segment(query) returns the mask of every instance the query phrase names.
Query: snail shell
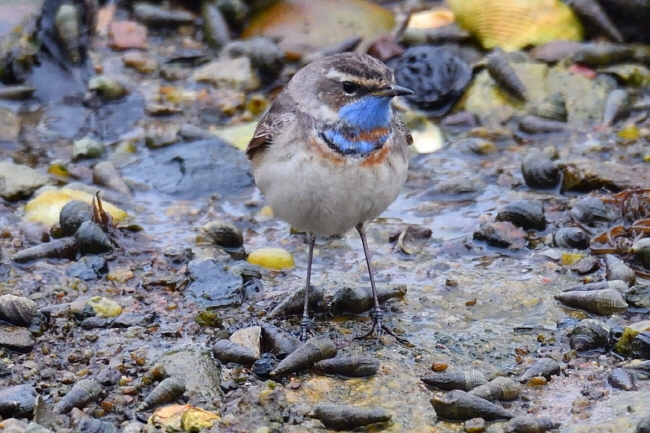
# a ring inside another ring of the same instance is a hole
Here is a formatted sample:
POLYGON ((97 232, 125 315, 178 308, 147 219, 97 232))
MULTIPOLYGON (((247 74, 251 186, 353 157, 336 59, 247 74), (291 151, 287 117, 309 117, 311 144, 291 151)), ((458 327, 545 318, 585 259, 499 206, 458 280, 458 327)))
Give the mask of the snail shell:
POLYGON ((582 352, 607 347, 610 342, 610 334, 611 330, 608 325, 598 320, 592 319, 584 319, 577 324, 572 330, 570 334, 570 347, 578 352, 582 352))
POLYGON ((69 58, 73 64, 78 64, 81 59, 79 39, 81 35, 80 26, 80 19, 79 12, 75 6, 71 4, 62 4, 58 9, 54 19, 54 23, 57 34, 69 58))
POLYGON ((145 411, 160 405, 174 401, 185 393, 186 389, 184 382, 176 377, 169 377, 158 384, 144 400, 137 410, 138 411, 145 411))
MULTIPOLYGON (((369 288, 359 287, 352 288, 348 287, 340 288, 334 295, 330 307, 330 312, 336 315, 340 315, 345 313, 354 314, 359 314, 374 307, 374 300, 372 292, 369 288)), ((406 293, 406 289, 403 285, 392 288, 378 288, 377 292, 377 296, 380 304, 392 298, 401 297, 406 293)))
POLYGON ((603 116, 603 126, 612 126, 615 122, 628 116, 630 108, 630 101, 629 94, 624 89, 614 89, 609 95, 606 101, 603 116))
POLYGON ((596 28, 603 32, 606 36, 615 42, 621 43, 624 42, 622 35, 616 26, 611 20, 596 0, 570 0, 567 3, 572 10, 580 17, 583 22, 591 24, 596 28))
POLYGON ((288 355, 296 350, 300 345, 300 341, 291 335, 270 324, 261 324, 262 334, 262 345, 265 352, 270 352, 280 359, 284 358, 288 355))
POLYGON ((521 169, 526 185, 530 188, 549 189, 556 188, 560 183, 562 177, 560 168, 556 162, 552 160, 550 155, 538 152, 531 152, 523 158, 521 169))
POLYGON ((495 218, 495 221, 508 221, 519 227, 525 229, 544 230, 546 227, 546 221, 542 204, 539 200, 521 200, 509 203, 500 209, 495 218))
POLYGON ((350 377, 362 377, 375 375, 379 367, 379 361, 369 355, 363 355, 360 354, 356 355, 330 358, 317 362, 314 366, 315 369, 325 374, 338 375, 350 377))
POLYGON ((75 234, 75 238, 79 251, 82 255, 89 254, 100 254, 110 252, 113 248, 109 237, 98 224, 92 221, 84 221, 75 234))
POLYGON ((312 367, 316 362, 336 356, 337 352, 337 348, 329 338, 323 337, 315 337, 310 339, 279 363, 277 367, 271 372, 271 376, 277 377, 306 369, 312 367))
POLYGON ((92 220, 93 216, 91 205, 81 200, 73 200, 64 205, 60 212, 59 219, 59 223, 64 236, 73 236, 83 222, 92 220))
POLYGON ((583 250, 589 247, 590 236, 585 231, 577 227, 563 227, 556 232, 553 239, 557 247, 571 249, 579 249, 583 250))
POLYGON ((623 281, 629 286, 633 285, 636 280, 636 273, 627 264, 617 257, 610 254, 604 256, 606 272, 606 279, 609 281, 614 281, 618 280, 623 281))
POLYGON ((260 357, 250 349, 233 342, 227 339, 223 339, 216 342, 212 350, 214 357, 221 362, 225 364, 226 363, 232 362, 244 365, 252 365, 260 357))
POLYGON ((338 430, 353 430, 357 428, 377 423, 390 421, 392 416, 383 409, 379 408, 366 408, 326 403, 321 403, 315 407, 309 416, 320 420, 327 429, 338 430))
POLYGON ((64 414, 70 412, 74 407, 81 409, 102 396, 103 392, 103 388, 101 384, 94 380, 90 379, 82 379, 74 385, 70 391, 55 405, 54 410, 55 413, 64 414))
POLYGON ((522 101, 526 101, 527 97, 527 93, 526 88, 510 64, 503 50, 497 47, 493 49, 491 53, 487 57, 487 69, 490 75, 498 85, 515 98, 522 101))
POLYGON ((520 395, 520 386, 511 379, 504 377, 498 377, 469 391, 469 394, 475 395, 489 401, 499 400, 506 401, 514 400, 520 395))
POLYGON ((521 375, 519 379, 520 383, 524 383, 528 382, 531 378, 539 376, 543 376, 548 380, 550 380, 551 376, 560 374, 560 366, 558 362, 550 358, 541 358, 532 365, 521 375))
POLYGON ((555 422, 549 418, 543 417, 538 418, 531 416, 519 416, 511 419, 506 425, 506 433, 543 433, 549 430, 560 428, 560 423, 555 422))
MULTIPOLYGON (((303 286, 281 301, 269 314, 270 318, 279 317, 283 317, 302 314, 304 307, 305 289, 303 286)), ((325 310, 325 302, 323 293, 320 289, 310 285, 309 292, 309 307, 310 311, 317 312, 325 310)))
POLYGON ((548 96, 536 107, 532 110, 532 115, 545 119, 563 122, 567 122, 568 118, 568 115, 566 107, 566 102, 564 96, 559 92, 548 96))
POLYGON ((554 298, 570 307, 578 308, 597 315, 610 315, 616 313, 621 313, 627 310, 628 305, 621 294, 618 290, 609 288, 610 289, 583 291, 571 291, 558 294, 554 298))
POLYGON ((523 132, 531 134, 536 134, 559 133, 570 131, 571 127, 567 123, 559 121, 546 119, 535 116, 523 116, 519 121, 519 129, 523 132))
POLYGON ((488 382, 485 377, 480 371, 474 370, 467 370, 469 371, 442 372, 425 376, 421 380, 426 384, 442 390, 449 390, 459 389, 464 391, 468 391, 488 382))
POLYGON ((204 225, 201 229, 196 238, 196 245, 214 245, 227 250, 235 250, 243 247, 244 242, 243 235, 240 229, 230 222, 222 221, 213 221, 204 225))
POLYGON ((430 401, 435 410, 437 416, 440 418, 453 421, 463 421, 475 418, 482 418, 487 421, 503 419, 511 419, 514 415, 500 406, 474 395, 469 394, 461 390, 453 390, 442 396, 437 396, 431 399, 430 401))

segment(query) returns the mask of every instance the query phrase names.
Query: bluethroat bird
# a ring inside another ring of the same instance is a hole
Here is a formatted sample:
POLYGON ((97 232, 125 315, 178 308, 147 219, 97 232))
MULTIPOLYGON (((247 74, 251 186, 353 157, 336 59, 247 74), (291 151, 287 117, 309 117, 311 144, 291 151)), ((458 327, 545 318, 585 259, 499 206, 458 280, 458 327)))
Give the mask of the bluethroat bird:
POLYGON ((382 324, 383 313, 379 305, 366 236, 366 226, 395 201, 407 177, 408 161, 408 148, 413 138, 389 106, 394 96, 413 94, 411 90, 395 85, 392 71, 378 60, 364 54, 344 53, 327 57, 314 62, 297 72, 263 116, 246 150, 257 186, 265 196, 275 216, 306 232, 309 246, 304 309, 301 325, 303 341, 311 324, 308 312, 308 301, 315 236, 329 236, 345 233, 354 227, 360 235, 365 255, 375 305, 370 314, 373 321, 371 330, 363 338, 373 333, 392 332, 382 324))

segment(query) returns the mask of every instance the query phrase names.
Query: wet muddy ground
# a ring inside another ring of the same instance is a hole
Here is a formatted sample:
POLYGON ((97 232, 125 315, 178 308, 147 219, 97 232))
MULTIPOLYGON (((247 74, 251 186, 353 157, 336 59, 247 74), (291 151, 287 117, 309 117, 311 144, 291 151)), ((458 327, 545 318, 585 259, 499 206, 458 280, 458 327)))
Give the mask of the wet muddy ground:
MULTIPOLYGON (((554 297, 565 289, 605 278, 604 265, 589 273, 572 272, 573 261, 563 263, 568 253, 589 257, 589 251, 556 248, 551 239, 576 201, 590 191, 599 197, 633 187, 650 187, 647 110, 635 112, 634 123, 641 132, 636 140, 620 139, 625 121, 606 128, 587 122, 566 133, 545 135, 518 134, 514 123, 502 128, 443 128, 444 146, 432 154, 419 154, 412 148, 409 180, 397 201, 368 230, 378 286, 406 286, 406 295, 386 302, 386 324, 410 344, 401 344, 392 337, 355 341, 371 324, 367 315, 317 315, 313 333, 330 337, 342 353, 368 353, 380 361, 378 374, 370 378, 343 379, 306 371, 279 380, 277 385, 258 378, 247 368, 231 364, 221 366, 208 355, 215 342, 237 330, 268 321, 298 336, 299 318, 277 319, 267 317, 273 306, 305 283, 307 252, 306 238, 270 215, 253 183, 243 153, 209 132, 229 122, 223 110, 231 98, 250 98, 250 94, 220 93, 189 78, 195 51, 208 58, 213 53, 187 38, 161 30, 150 33, 148 53, 153 57, 182 58, 178 81, 169 82, 155 75, 142 75, 123 66, 122 53, 111 50, 100 36, 93 46, 93 62, 101 65, 104 73, 118 75, 131 92, 124 99, 95 105, 51 89, 47 102, 2 102, 23 121, 19 138, 0 143, 0 161, 28 165, 49 176, 47 183, 58 188, 71 183, 91 184, 94 164, 108 159, 119 167, 133 194, 106 195, 103 199, 127 211, 128 219, 118 224, 142 227, 142 231, 122 230, 116 238, 120 246, 100 259, 100 271, 88 260, 42 260, 21 264, 11 260, 15 253, 40 243, 51 227, 26 219, 28 197, 0 202, 0 292, 33 299, 45 316, 41 325, 30 328, 34 339, 21 347, 0 347, 0 384, 33 386, 49 407, 56 405, 78 379, 97 377, 105 369, 119 371, 117 379, 106 383, 103 397, 70 415, 52 415, 52 430, 61 431, 85 416, 100 418, 119 428, 151 414, 135 411, 153 385, 143 379, 156 365, 165 365, 169 374, 185 378, 187 390, 183 397, 189 404, 217 413, 221 418, 210 431, 327 431, 320 422, 306 416, 316 403, 326 402, 385 408, 393 419, 381 428, 391 432, 463 432, 463 424, 438 420, 429 399, 439 394, 420 381, 436 365, 447 365, 450 370, 480 370, 490 379, 500 376, 518 377, 539 358, 550 357, 561 363, 561 372, 546 383, 524 384, 519 399, 501 404, 518 415, 546 416, 561 424, 561 432, 631 432, 648 413, 649 381, 638 381, 634 390, 615 389, 607 381, 611 370, 633 359, 607 350, 577 353, 569 345, 569 332, 577 322, 592 315, 563 305, 554 297), (296 266, 281 270, 257 268, 262 278, 237 304, 218 307, 208 297, 191 295, 191 280, 204 281, 218 291, 229 284, 229 277, 251 267, 213 246, 198 246, 195 239, 203 226, 212 221, 231 221, 242 231, 246 252, 274 246, 293 254, 296 266), (538 190, 527 187, 522 174, 522 160, 534 150, 554 147, 562 164, 592 167, 602 186, 580 191, 538 190), (511 229, 511 247, 496 247, 474 237, 480 226, 492 224, 501 207, 520 200, 542 202, 547 225, 544 230, 511 229), (93 134, 106 145, 98 158, 70 160, 74 140, 93 134), (117 302, 122 310, 115 320, 98 321, 85 302, 96 295, 117 302), (172 87, 180 112, 159 117, 144 109, 148 102, 158 101, 163 87, 172 87), (407 251, 391 239, 409 226, 431 229, 431 237, 409 239, 407 251), (223 274, 202 274, 191 265, 211 258, 223 274), (474 151, 467 138, 489 141, 489 152, 474 151), (150 139, 164 137, 169 129, 179 142, 152 145, 150 139), (59 164, 66 167, 66 177, 51 169, 59 164), (210 313, 211 324, 196 319, 210 313)), ((342 287, 369 287, 361 243, 355 233, 317 241, 312 281, 329 298, 342 287)), ((639 308, 599 318, 615 328, 647 319, 647 309, 639 308)), ((489 432, 505 431, 504 421, 487 425, 489 432)), ((255 118, 241 105, 234 109, 238 116, 255 118)), ((636 285, 650 284, 639 275, 636 285)))

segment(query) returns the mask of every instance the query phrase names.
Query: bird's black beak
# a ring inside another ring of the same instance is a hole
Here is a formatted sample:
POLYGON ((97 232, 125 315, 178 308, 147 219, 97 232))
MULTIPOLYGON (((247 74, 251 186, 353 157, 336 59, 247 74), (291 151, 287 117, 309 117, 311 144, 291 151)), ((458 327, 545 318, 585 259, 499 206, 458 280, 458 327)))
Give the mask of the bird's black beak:
POLYGON ((390 97, 410 95, 414 93, 413 91, 407 88, 395 85, 376 91, 371 94, 374 96, 386 97, 390 97))

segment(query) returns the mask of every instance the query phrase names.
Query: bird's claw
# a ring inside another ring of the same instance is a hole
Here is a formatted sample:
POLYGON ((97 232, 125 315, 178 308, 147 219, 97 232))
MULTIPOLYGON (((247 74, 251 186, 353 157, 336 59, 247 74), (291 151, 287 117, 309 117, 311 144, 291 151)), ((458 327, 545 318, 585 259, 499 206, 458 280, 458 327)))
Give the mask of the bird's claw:
POLYGON ((383 312, 380 307, 376 307, 370 312, 370 316, 372 319, 372 326, 369 332, 361 336, 354 337, 358 340, 364 339, 374 334, 377 336, 377 340, 381 342, 381 338, 385 333, 395 338, 398 342, 402 344, 409 345, 410 343, 405 338, 397 336, 394 332, 383 323, 383 312))
POLYGON ((302 319, 301 322, 301 335, 300 339, 303 343, 304 342, 308 339, 309 335, 312 335, 311 326, 313 322, 309 317, 305 315, 302 319))

